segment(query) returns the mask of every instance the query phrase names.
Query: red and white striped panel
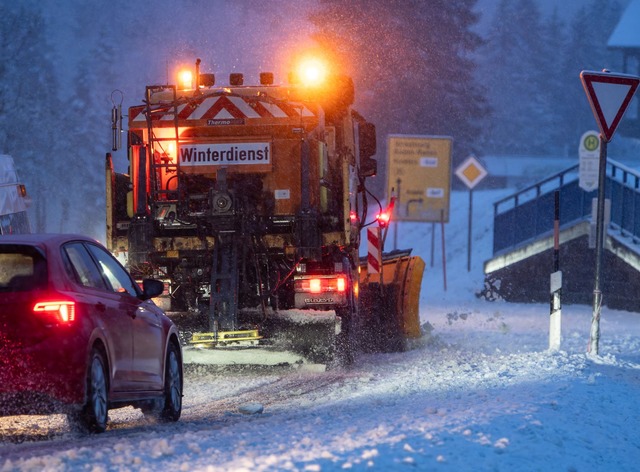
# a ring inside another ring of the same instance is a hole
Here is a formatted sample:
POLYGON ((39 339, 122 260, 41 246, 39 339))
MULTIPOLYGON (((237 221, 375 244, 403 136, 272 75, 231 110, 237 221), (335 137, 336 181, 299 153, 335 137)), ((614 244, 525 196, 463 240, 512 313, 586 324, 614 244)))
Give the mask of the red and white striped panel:
POLYGON ((382 263, 381 244, 381 231, 380 227, 374 227, 372 228, 368 228, 367 235, 368 244, 367 269, 369 275, 380 275, 382 263))
MULTIPOLYGON (((177 109, 180 120, 214 120, 245 119, 307 117, 315 116, 304 104, 296 104, 281 102, 276 103, 252 99, 246 99, 240 96, 217 95, 204 98, 179 105, 177 109)), ((135 123, 146 123, 145 107, 134 107, 130 113, 130 122, 135 123)), ((154 113, 153 120, 168 121, 174 120, 172 107, 165 112, 154 113)))

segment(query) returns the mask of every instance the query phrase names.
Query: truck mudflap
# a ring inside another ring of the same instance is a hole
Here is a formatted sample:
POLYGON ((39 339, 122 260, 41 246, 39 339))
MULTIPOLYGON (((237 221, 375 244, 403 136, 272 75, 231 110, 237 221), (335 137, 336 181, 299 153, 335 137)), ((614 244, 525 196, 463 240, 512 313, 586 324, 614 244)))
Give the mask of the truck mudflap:
POLYGON ((398 352, 406 350, 413 341, 422 337, 419 314, 420 291, 425 264, 419 256, 410 256, 410 251, 400 251, 383 255, 381 274, 368 274, 366 260, 361 260, 360 269, 359 318, 358 322, 359 342, 359 350, 366 352, 398 352))

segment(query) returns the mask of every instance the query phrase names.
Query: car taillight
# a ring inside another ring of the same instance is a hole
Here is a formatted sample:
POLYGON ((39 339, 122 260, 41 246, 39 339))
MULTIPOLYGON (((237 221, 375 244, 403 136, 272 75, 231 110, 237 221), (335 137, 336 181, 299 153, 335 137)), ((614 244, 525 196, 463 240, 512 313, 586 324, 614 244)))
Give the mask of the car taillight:
POLYGON ((344 277, 322 277, 320 278, 309 278, 296 280, 295 285, 295 291, 302 292, 315 293, 313 294, 332 292, 345 292, 347 287, 346 278, 344 277))
POLYGON ((58 323, 69 324, 75 320, 75 302, 71 301, 47 301, 45 302, 39 302, 35 304, 33 309, 34 313, 43 315, 58 323))

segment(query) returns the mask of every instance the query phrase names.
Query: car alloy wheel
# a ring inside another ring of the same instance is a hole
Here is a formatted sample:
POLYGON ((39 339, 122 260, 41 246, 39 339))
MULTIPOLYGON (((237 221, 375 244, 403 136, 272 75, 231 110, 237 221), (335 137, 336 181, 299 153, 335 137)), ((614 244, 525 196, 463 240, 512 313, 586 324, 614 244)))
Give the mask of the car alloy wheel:
POLYGON ((95 432, 101 432, 105 431, 108 418, 108 384, 104 358, 100 351, 94 350, 92 354, 88 378, 87 402, 85 408, 87 426, 90 431, 95 432))
POLYGON ((183 372, 178 351, 174 344, 170 342, 167 352, 167 357, 165 377, 164 396, 164 407, 161 415, 161 419, 169 421, 177 421, 181 415, 182 403, 183 372))

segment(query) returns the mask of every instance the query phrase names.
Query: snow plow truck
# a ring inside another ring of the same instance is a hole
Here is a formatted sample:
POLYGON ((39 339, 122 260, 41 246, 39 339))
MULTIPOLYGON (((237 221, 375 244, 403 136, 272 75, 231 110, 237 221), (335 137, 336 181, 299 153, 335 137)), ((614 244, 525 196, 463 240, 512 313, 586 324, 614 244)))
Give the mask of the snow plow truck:
POLYGON ((230 74, 228 85, 216 86, 214 75, 201 73, 199 58, 187 79, 175 85, 148 85, 141 104, 130 107, 126 116, 116 104, 112 110, 113 150, 119 149, 124 115, 128 120, 127 141, 128 173, 115 173, 111 153, 107 153, 106 166, 107 245, 139 279, 152 277, 165 281, 166 292, 156 302, 176 321, 183 335, 185 346, 227 351, 258 346, 294 351, 314 363, 349 363, 357 351, 401 350, 410 339, 420 337, 418 306, 424 261, 406 251, 380 258, 380 271, 371 277, 359 255, 360 236, 367 214, 366 180, 376 174, 376 128, 350 107, 354 100, 354 85, 348 76, 325 74, 314 63, 290 74, 288 85, 275 85, 273 73, 260 73, 260 85, 245 85, 243 74, 230 74))

